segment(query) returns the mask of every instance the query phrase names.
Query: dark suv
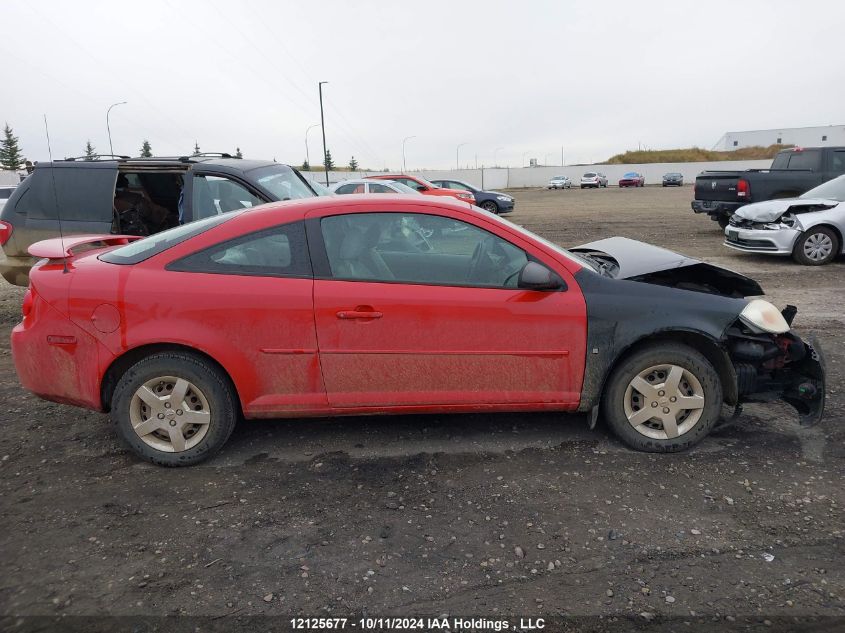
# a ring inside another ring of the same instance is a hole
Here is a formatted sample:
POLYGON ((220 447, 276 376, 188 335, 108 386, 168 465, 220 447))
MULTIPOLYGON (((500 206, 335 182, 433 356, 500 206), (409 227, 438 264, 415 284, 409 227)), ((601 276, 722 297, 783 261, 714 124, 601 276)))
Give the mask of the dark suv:
POLYGON ((315 187, 292 167, 270 161, 243 160, 220 154, 184 157, 68 159, 36 164, 33 171, 16 189, 0 212, 0 275, 14 285, 28 285, 28 271, 35 261, 26 251, 34 242, 59 236, 59 222, 63 234, 125 234, 146 235, 209 216, 280 200, 318 196, 315 187))

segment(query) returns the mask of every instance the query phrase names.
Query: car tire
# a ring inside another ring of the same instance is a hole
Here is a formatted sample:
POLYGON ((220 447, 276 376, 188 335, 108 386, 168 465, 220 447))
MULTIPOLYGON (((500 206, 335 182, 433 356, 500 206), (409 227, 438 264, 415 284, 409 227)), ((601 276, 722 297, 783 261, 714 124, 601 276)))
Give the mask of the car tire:
POLYGON ((173 467, 197 464, 214 455, 223 447, 234 429, 238 414, 235 395, 227 377, 221 371, 206 360, 188 353, 175 351, 154 354, 139 361, 129 368, 118 382, 111 402, 111 418, 119 438, 140 458, 159 465, 173 467), (173 392, 178 389, 181 396, 178 402, 173 401, 173 392))
POLYGON ((718 374, 711 364, 701 353, 685 345, 673 343, 658 343, 639 350, 621 361, 613 370, 606 384, 601 402, 602 417, 617 437, 631 448, 648 452, 678 452, 692 447, 709 434, 719 419, 723 402, 722 386, 718 374), (693 407, 686 409, 678 401, 685 397, 693 407), (638 411, 657 412, 650 418, 638 411), (642 393, 634 386, 641 385, 642 393))
POLYGON ((840 250, 839 238, 835 231, 825 226, 811 227, 799 236, 793 249, 793 259, 800 264, 810 266, 817 266, 827 264, 836 258, 840 250))
POLYGON ((717 222, 720 228, 723 230, 729 225, 730 220, 730 216, 726 215, 721 215, 717 217, 717 222))
POLYGON ((498 215, 499 213, 499 208, 495 201, 487 200, 480 205, 481 208, 493 214, 498 215))

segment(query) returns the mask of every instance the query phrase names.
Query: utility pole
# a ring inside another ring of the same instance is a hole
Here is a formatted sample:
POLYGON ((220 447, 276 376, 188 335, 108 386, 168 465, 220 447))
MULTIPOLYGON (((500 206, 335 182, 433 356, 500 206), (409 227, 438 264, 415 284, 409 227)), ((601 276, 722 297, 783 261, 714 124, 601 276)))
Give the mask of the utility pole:
POLYGON ((310 130, 316 127, 320 127, 320 124, 315 124, 310 126, 306 129, 305 136, 306 160, 310 168, 311 167, 309 150, 308 139, 308 134, 310 130))
POLYGON ((460 170, 459 163, 459 151, 461 147, 466 145, 469 144, 465 142, 458 145, 457 144, 456 151, 456 170, 460 170))
POLYGON ((408 136, 403 139, 402 144, 402 150, 403 168, 403 172, 407 172, 406 161, 405 149, 405 145, 406 141, 417 137, 415 136, 408 136))
POLYGON ((325 133, 323 104, 322 93, 322 85, 328 83, 328 81, 322 81, 318 83, 321 118, 322 139, 323 147, 323 156, 324 158, 323 165, 325 173, 325 178, 326 186, 329 187, 329 175, 327 165, 326 137, 325 133))
POLYGON ((113 157, 114 154, 112 145, 112 141, 109 122, 109 116, 110 112, 113 107, 126 104, 128 102, 119 102, 111 105, 107 110, 107 117, 106 115, 107 123, 107 129, 109 141, 110 149, 110 153, 113 157))

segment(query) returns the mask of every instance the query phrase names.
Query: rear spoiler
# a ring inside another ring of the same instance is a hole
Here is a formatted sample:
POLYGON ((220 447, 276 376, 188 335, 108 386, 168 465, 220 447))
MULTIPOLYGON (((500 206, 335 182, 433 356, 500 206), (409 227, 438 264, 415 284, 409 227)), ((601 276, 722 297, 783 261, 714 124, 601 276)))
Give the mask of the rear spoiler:
POLYGON ((120 245, 124 245, 142 238, 142 236, 102 234, 100 235, 93 234, 89 235, 74 235, 63 238, 54 238, 37 242, 31 245, 28 249, 29 254, 36 258, 59 259, 73 257, 73 249, 85 245, 102 243, 103 247, 120 245))

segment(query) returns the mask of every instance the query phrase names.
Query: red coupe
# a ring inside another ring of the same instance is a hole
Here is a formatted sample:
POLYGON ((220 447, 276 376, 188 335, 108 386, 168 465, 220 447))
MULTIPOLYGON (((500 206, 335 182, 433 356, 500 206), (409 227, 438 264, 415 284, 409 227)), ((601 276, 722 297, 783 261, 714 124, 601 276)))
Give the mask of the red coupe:
POLYGON ((108 235, 77 236, 36 242, 29 251, 38 258, 11 341, 15 365, 22 384, 42 398, 110 413, 118 434, 138 456, 170 467, 198 463, 222 448, 239 418, 294 417, 389 413, 527 411, 582 411, 594 423, 599 412, 617 435, 630 446, 649 451, 679 451, 700 441, 716 424, 723 402, 734 404, 776 394, 798 410, 803 425, 818 422, 824 406, 824 375, 819 349, 789 330, 794 307, 782 313, 766 301, 742 298, 763 293, 756 281, 648 244, 612 237, 568 251, 498 217, 447 198, 348 195, 277 203, 213 216, 145 238, 108 235))
POLYGON ((625 187, 644 187, 644 177, 642 174, 635 172, 630 172, 623 175, 623 177, 619 180, 618 185, 620 188, 625 187))

